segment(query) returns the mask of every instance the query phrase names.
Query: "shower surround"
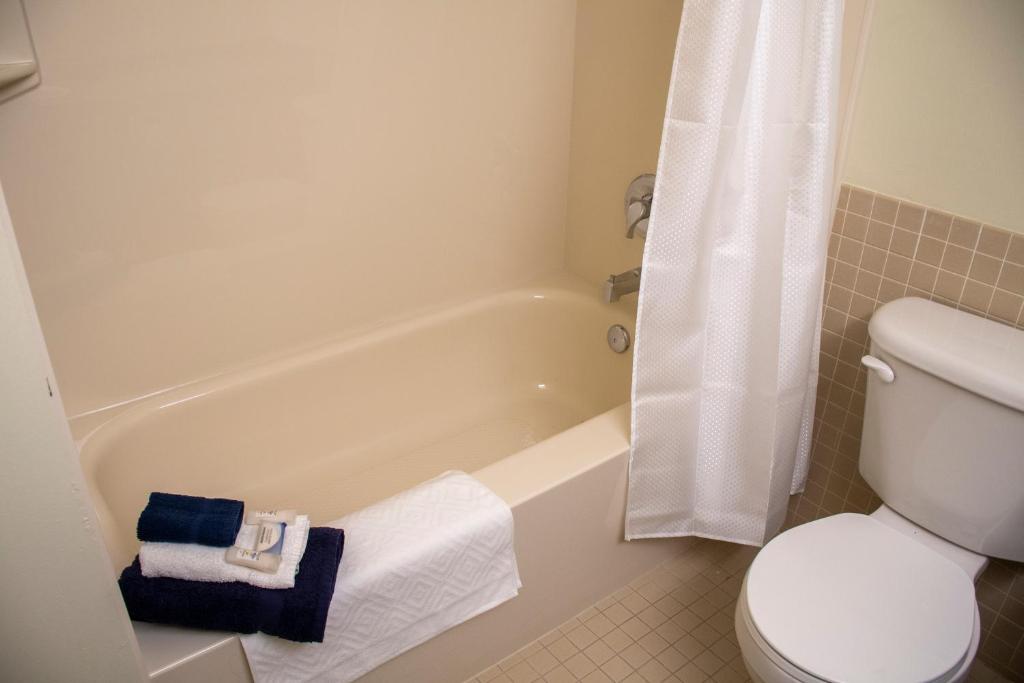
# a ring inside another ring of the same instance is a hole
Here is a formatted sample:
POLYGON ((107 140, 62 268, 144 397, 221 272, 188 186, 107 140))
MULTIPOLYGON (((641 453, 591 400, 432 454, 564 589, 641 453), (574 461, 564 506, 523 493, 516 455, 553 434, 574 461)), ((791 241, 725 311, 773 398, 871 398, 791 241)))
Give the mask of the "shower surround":
POLYGON ((380 2, 314 0, 297 8, 265 0, 146 4, 117 0, 84 3, 24 1, 41 68, 42 85, 0 106, 0 175, 67 414, 76 416, 304 348, 383 320, 513 287, 563 267, 573 81, 575 0, 380 2))

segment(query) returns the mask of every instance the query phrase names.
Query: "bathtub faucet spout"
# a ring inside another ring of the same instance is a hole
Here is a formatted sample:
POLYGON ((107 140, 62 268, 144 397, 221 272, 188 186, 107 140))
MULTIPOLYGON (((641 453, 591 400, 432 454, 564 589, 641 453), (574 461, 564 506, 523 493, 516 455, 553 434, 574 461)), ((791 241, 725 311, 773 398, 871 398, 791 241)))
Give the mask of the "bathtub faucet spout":
POLYGON ((604 284, 603 297, 606 303, 617 301, 624 295, 638 291, 640 286, 641 272, 641 268, 637 267, 619 274, 610 275, 604 284))

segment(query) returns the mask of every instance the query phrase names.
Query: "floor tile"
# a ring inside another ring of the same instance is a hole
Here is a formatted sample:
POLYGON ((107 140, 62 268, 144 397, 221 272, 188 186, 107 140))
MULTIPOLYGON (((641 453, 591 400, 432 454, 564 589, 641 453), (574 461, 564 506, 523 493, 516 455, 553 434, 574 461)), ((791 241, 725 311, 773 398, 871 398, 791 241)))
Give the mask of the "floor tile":
POLYGON ((626 647, 630 645, 634 642, 633 639, 620 629, 615 629, 607 634, 602 640, 616 653, 620 652, 626 647))
POLYGON ((684 635, 685 631, 674 622, 670 620, 657 627, 654 631, 656 633, 671 643, 676 641, 684 635))
POLYGON ((669 646, 668 642, 656 633, 650 632, 636 642, 653 657, 660 653, 669 646))
POLYGON ((479 673, 476 677, 480 683, 487 683, 502 673, 499 667, 495 665, 479 673))
POLYGON ((547 647, 548 651, 555 656, 558 660, 563 662, 573 656, 579 651, 570 641, 564 636, 547 647))
POLYGON ((634 592, 618 602, 632 613, 636 614, 647 608, 651 604, 639 594, 634 592))
POLYGON ((672 676, 671 672, 666 669, 662 664, 655 659, 651 659, 637 670, 648 683, 661 683, 672 676))
POLYGON ((543 649, 528 657, 526 661, 530 664, 530 666, 540 674, 545 674, 559 664, 559 660, 546 649, 543 649))
POLYGON ((685 606, 669 594, 667 594, 654 603, 654 606, 667 617, 671 617, 678 613, 685 606))
POLYGON ((651 603, 655 602, 666 594, 664 589, 659 585, 657 583, 651 582, 637 589, 636 592, 648 602, 651 603))
POLYGON ((721 669, 724 663, 719 657, 709 650, 705 650, 692 660, 701 670, 710 675, 721 669))
POLYGON ((581 652, 571 658, 564 663, 565 667, 579 679, 597 668, 595 664, 581 652))
POLYGON ((638 644, 634 643, 623 650, 619 655, 635 669, 648 661, 651 657, 650 653, 648 652, 638 644))
POLYGON ((655 606, 652 605, 640 612, 637 616, 640 619, 652 629, 653 629, 668 620, 667 616, 655 606))
POLYGON ((633 639, 637 640, 652 630, 647 624, 638 617, 634 617, 620 626, 620 629, 633 639))
POLYGON ((685 634, 677 640, 673 642, 673 647, 686 657, 691 660, 693 659, 704 650, 704 645, 699 642, 696 638, 689 634, 685 634))
POLYGON ((671 672, 675 672, 684 666, 688 661, 686 657, 673 647, 668 647, 655 657, 655 658, 671 672))
POLYGON ((603 664, 601 668, 615 683, 619 683, 636 670, 620 657, 616 655, 603 664))
POLYGON ((599 614, 584 622, 585 626, 598 637, 602 637, 612 630, 616 628, 616 624, 603 614, 599 614))
POLYGON ((544 678, 545 683, 575 683, 577 680, 575 676, 567 669, 563 666, 560 665, 546 674, 544 678))
POLYGON ((568 634, 567 637, 577 648, 584 649, 599 638, 584 625, 581 625, 568 634))
POLYGON ((693 662, 683 667, 680 671, 676 672, 676 678, 677 678, 684 683, 702 683, 708 679, 705 673, 697 667, 693 662))
POLYGON ((709 649, 721 659, 726 662, 730 661, 740 653, 738 646, 733 644, 728 638, 722 637, 709 649))
POLYGON ((597 665, 600 666, 616 654, 614 650, 602 641, 598 640, 590 646, 584 650, 584 654, 597 665))
POLYGON ((540 678, 539 674, 532 668, 528 662, 524 660, 515 666, 505 672, 514 683, 531 683, 540 678))
POLYGON ((543 645, 547 646, 556 641, 562 637, 562 633, 556 628, 551 631, 540 638, 538 642, 543 645))

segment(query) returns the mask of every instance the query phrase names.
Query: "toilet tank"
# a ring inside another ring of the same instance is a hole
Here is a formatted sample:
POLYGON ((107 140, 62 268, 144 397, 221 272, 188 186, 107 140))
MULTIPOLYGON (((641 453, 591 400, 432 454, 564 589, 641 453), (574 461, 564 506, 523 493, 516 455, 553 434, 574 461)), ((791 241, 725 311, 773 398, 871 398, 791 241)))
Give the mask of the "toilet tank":
POLYGON ((1024 560, 1024 332, 920 298, 904 298, 887 303, 875 312, 870 322, 871 354, 891 367, 895 378, 888 383, 880 372, 869 371, 859 466, 862 475, 888 506, 917 524, 954 543, 980 554, 1018 561, 1024 560))

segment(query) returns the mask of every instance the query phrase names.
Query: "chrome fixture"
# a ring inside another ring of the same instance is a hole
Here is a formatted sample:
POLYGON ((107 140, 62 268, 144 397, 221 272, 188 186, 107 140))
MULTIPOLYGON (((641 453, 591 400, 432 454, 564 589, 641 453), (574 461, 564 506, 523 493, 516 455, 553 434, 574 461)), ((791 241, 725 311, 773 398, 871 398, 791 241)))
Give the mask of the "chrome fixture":
POLYGON ((639 291, 640 286, 641 272, 641 268, 638 267, 619 274, 610 275, 604 284, 604 301, 610 303, 619 300, 623 295, 639 291))
POLYGON ((609 346, 616 353, 623 353, 629 349, 631 344, 631 339, 628 331, 623 325, 615 324, 608 329, 606 338, 609 346))
MULTIPOLYGON (((632 240, 636 235, 645 240, 647 232, 653 198, 655 174, 644 174, 635 178, 629 185, 626 192, 624 205, 627 228, 626 237, 632 240)), ((610 275, 604 284, 604 301, 610 303, 619 300, 623 295, 639 291, 642 268, 638 267, 621 273, 610 275)))
POLYGON ((631 240, 638 235, 642 240, 646 237, 652 204, 655 178, 655 174, 643 174, 634 179, 627 188, 624 202, 627 230, 626 237, 631 240))

